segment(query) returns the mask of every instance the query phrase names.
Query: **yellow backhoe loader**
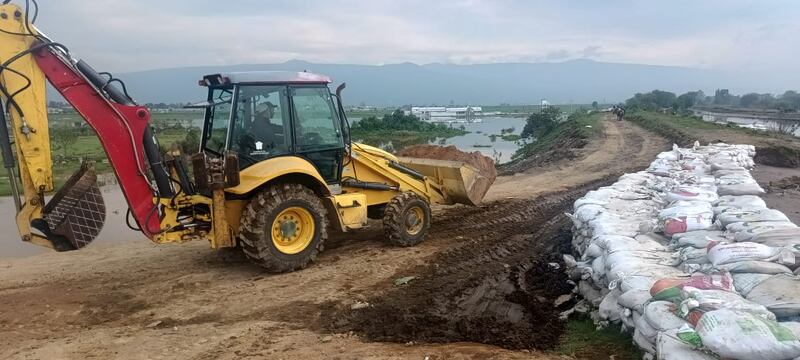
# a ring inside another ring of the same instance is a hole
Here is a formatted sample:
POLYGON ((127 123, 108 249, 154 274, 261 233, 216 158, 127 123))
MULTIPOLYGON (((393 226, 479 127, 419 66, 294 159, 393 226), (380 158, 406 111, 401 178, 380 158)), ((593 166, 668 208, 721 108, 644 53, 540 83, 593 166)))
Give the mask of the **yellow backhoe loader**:
POLYGON ((328 77, 306 72, 258 72, 209 74, 198 82, 208 89, 206 100, 191 107, 205 109, 200 152, 191 158, 191 175, 180 156, 162 154, 150 124, 150 111, 133 100, 122 82, 108 73, 97 72, 84 61, 74 59, 64 45, 52 41, 33 25, 27 0, 24 9, 5 0, 0 7, 0 148, 18 209, 17 222, 22 240, 61 251, 80 249, 97 237, 105 219, 105 208, 92 163, 85 163, 46 204, 44 195, 54 189, 45 92, 45 78, 71 104, 97 134, 129 206, 129 217, 136 223, 131 225, 159 244, 206 238, 214 249, 240 246, 249 259, 273 272, 293 271, 309 265, 323 248, 329 230, 348 232, 366 225, 368 218, 382 219, 387 239, 400 246, 412 246, 423 240, 431 222, 430 204, 475 204, 483 198, 493 179, 467 163, 417 158, 398 158, 378 148, 352 142, 341 98, 342 84, 331 94, 328 77))

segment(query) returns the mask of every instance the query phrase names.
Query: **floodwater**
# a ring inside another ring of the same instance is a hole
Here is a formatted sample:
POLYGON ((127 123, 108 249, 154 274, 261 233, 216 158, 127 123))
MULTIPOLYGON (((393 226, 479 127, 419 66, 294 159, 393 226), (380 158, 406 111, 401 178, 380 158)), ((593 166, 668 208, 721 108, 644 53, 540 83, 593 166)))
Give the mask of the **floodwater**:
MULTIPOLYGON (((510 161, 514 153, 522 144, 518 141, 509 141, 501 139, 501 133, 505 130, 507 134, 520 135, 526 123, 526 118, 510 117, 485 117, 479 122, 454 122, 447 124, 454 128, 462 127, 470 133, 445 139, 443 138, 419 139, 418 141, 409 143, 398 143, 394 141, 386 141, 378 146, 389 151, 398 151, 407 146, 423 143, 446 146, 451 145, 455 146, 460 150, 468 152, 478 151, 495 160, 498 164, 510 161)), ((349 119, 354 123, 360 119, 349 119)))
MULTIPOLYGON (((116 185, 102 187, 103 195, 106 207, 106 223, 97 238, 90 246, 99 243, 109 243, 134 240, 150 241, 139 232, 129 229, 126 224, 125 219, 126 212, 128 208, 121 191, 116 185)), ((15 217, 16 211, 12 197, 0 197, 0 228, 6 229, 5 234, 1 239, 0 250, 0 258, 7 257, 16 257, 27 256, 47 252, 51 250, 28 243, 22 241, 16 229, 15 217)))
POLYGON ((509 141, 503 140, 500 136, 502 130, 514 129, 509 134, 520 135, 526 123, 526 118, 500 117, 485 117, 482 122, 464 123, 463 124, 457 123, 452 124, 454 127, 465 126, 465 130, 471 132, 467 134, 446 139, 440 139, 430 143, 441 145, 453 145, 463 151, 479 151, 484 155, 494 159, 498 163, 508 162, 521 144, 517 141, 509 141))
POLYGON ((748 114, 737 114, 717 113, 705 111, 695 111, 696 115, 701 116, 704 121, 724 124, 733 123, 742 127, 750 128, 758 130, 776 130, 783 125, 784 127, 796 124, 793 134, 795 136, 800 137, 800 121, 794 120, 779 119, 767 117, 761 117, 748 114))

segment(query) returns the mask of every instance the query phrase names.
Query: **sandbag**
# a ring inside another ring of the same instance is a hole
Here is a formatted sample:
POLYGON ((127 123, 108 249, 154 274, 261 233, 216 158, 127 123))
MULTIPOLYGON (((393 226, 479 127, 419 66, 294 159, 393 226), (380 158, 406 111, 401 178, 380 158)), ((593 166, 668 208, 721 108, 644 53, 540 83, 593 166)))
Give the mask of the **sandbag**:
POLYGON ((788 274, 792 274, 792 270, 784 265, 771 262, 761 261, 740 261, 716 266, 717 269, 721 271, 726 271, 732 273, 749 273, 772 274, 779 274, 783 273, 788 274))
POLYGON ((641 314, 644 310, 644 306, 653 298, 650 294, 649 290, 634 289, 625 292, 619 296, 618 301, 619 305, 632 310, 641 314))
MULTIPOLYGON (((783 228, 759 233, 752 236, 749 241, 757 243, 765 243, 769 242, 773 244, 781 243, 785 241, 800 239, 800 228, 783 228)), ((775 245, 769 245, 772 246, 777 246, 775 245)))
POLYGON ((743 195, 739 196, 727 195, 718 197, 720 198, 712 204, 714 207, 723 208, 767 208, 766 204, 763 199, 758 196, 752 195, 743 195))
POLYGON ((718 195, 755 195, 764 194, 765 190, 756 183, 740 183, 740 184, 718 185, 718 195))
POLYGON ((721 290, 731 292, 735 291, 731 274, 725 272, 717 274, 707 274, 697 273, 687 278, 666 278, 658 280, 650 289, 650 293, 655 300, 661 300, 673 302, 680 302, 682 299, 681 290, 685 287, 691 287, 696 289, 715 290, 721 290))
POLYGON ((655 241, 644 239, 641 240, 629 237, 616 235, 600 235, 593 239, 592 243, 597 245, 608 253, 620 251, 666 251, 665 247, 655 241))
POLYGON ((695 347, 681 340, 678 336, 678 329, 672 329, 659 333, 656 340, 656 358, 660 360, 717 360, 717 357, 700 351, 695 347))
POLYGON ((732 244, 712 242, 708 244, 707 256, 711 263, 715 266, 743 261, 764 261, 773 262, 785 265, 794 265, 795 261, 795 255, 791 250, 783 248, 776 248, 756 243, 749 242, 731 243, 732 244))
POLYGON ((604 296, 598 307, 599 314, 602 319, 607 320, 613 322, 617 322, 620 320, 621 314, 624 309, 618 304, 618 299, 622 292, 618 289, 614 289, 604 296))
POLYGON ((684 320, 677 316, 674 312, 676 308, 674 304, 666 301, 654 301, 647 304, 644 308, 643 316, 649 325, 654 329, 661 331, 665 331, 671 329, 677 329, 688 323, 684 320))
POLYGON ((770 274, 748 273, 739 273, 735 274, 732 274, 734 287, 739 294, 746 297, 753 288, 765 280, 775 275, 770 274))
POLYGON ((659 219, 663 220, 674 217, 689 216, 699 214, 713 213, 713 208, 709 202, 687 201, 677 201, 659 212, 659 219))
POLYGON ((723 237, 723 232, 719 230, 699 230, 689 232, 673 234, 672 237, 673 241, 680 247, 690 246, 696 248, 701 248, 705 249, 710 241, 726 241, 727 239, 723 237))
POLYGON ((699 311, 704 313, 715 310, 726 309, 746 311, 760 316, 766 319, 775 320, 775 315, 764 306, 753 301, 749 301, 738 294, 734 292, 719 290, 703 290, 690 287, 684 287, 681 291, 682 300, 678 309, 678 315, 685 318, 693 311, 699 311))
POLYGON ((725 228, 728 232, 733 234, 734 241, 741 242, 746 242, 758 234, 775 230, 793 228, 797 228, 797 225, 790 222, 743 222, 730 224, 725 228))
POLYGON ((747 360, 755 359, 774 360, 790 359, 800 356, 800 339, 788 328, 775 321, 765 319, 756 315, 743 311, 722 309, 705 313, 695 328, 697 337, 693 338, 687 332, 679 335, 682 340, 699 345, 697 340, 701 340, 702 345, 724 358, 747 360))
POLYGON ((800 316, 800 277, 782 274, 771 277, 763 281, 754 287, 747 295, 747 299, 762 305, 768 309, 778 317, 783 318, 796 316, 800 316))
POLYGON ((633 313, 634 324, 637 331, 650 343, 655 343, 659 332, 658 330, 654 328, 646 321, 645 316, 633 313))
POLYGON ((634 331, 633 338, 634 343, 642 350, 650 354, 656 354, 655 343, 650 341, 640 332, 638 328, 634 331))
POLYGON ((711 212, 687 216, 683 216, 665 219, 663 227, 665 235, 670 236, 679 233, 683 233, 692 231, 712 229, 713 225, 713 213, 711 212))
POLYGON ((760 209, 758 210, 749 210, 729 211, 718 214, 716 218, 721 225, 721 228, 724 228, 730 224, 742 222, 788 222, 790 221, 788 217, 780 211, 772 209, 760 209))

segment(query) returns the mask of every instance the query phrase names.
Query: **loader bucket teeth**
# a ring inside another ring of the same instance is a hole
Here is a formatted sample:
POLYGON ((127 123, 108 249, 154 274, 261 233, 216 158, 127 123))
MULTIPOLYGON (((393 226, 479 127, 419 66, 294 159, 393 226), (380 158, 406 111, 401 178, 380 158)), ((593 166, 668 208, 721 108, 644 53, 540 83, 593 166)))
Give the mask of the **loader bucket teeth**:
POLYGON ((43 217, 47 229, 42 229, 41 223, 36 227, 44 232, 47 237, 53 244, 55 249, 59 251, 79 249, 87 245, 94 240, 101 230, 105 221, 106 211, 101 192, 97 184, 97 177, 93 165, 88 162, 84 162, 81 167, 52 198, 44 208, 43 217))

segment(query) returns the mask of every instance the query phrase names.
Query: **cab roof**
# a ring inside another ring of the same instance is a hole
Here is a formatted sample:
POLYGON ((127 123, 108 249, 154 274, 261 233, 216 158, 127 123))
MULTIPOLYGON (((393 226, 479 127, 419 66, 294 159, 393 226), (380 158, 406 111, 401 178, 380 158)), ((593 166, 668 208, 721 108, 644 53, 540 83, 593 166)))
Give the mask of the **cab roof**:
POLYGON ((237 72, 221 73, 206 75, 199 81, 199 85, 204 86, 214 86, 240 84, 328 84, 332 81, 328 76, 306 72, 278 71, 252 71, 248 72, 237 72))

